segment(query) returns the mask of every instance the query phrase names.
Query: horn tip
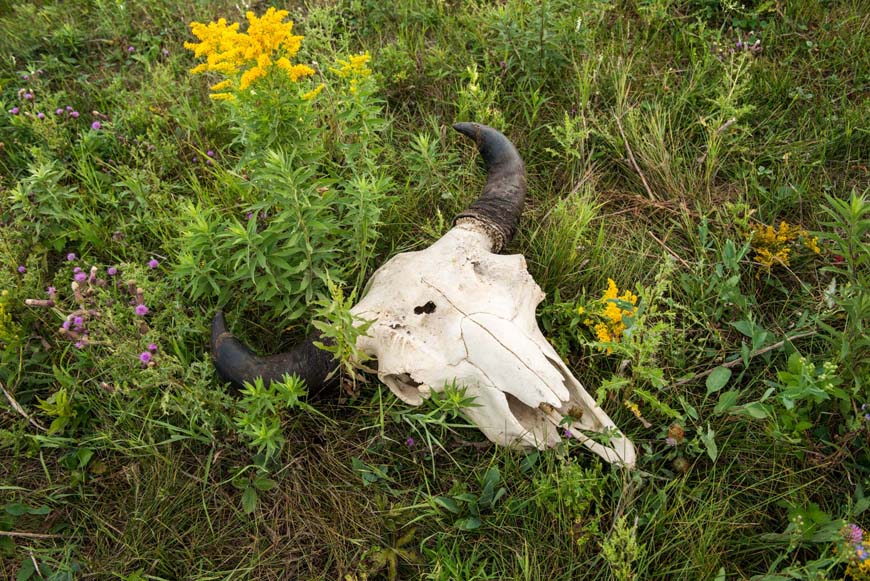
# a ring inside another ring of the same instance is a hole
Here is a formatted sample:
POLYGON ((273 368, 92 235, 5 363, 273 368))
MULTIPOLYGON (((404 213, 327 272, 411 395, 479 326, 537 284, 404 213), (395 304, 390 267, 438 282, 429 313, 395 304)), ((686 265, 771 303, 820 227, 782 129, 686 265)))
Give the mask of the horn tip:
POLYGON ((217 309, 212 322, 212 326, 211 341, 213 354, 220 344, 222 335, 226 334, 227 332, 226 322, 222 311, 217 309))
POLYGON ((464 135, 473 139, 477 140, 478 138, 481 127, 481 125, 476 123, 470 122, 458 122, 453 124, 453 128, 464 135))

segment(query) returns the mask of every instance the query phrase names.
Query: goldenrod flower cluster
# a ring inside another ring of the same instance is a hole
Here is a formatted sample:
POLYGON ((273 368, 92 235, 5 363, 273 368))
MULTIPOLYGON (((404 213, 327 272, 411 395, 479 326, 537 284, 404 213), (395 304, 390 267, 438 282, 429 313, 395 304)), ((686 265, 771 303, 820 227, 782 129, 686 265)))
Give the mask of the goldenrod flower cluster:
MULTIPOLYGON (((293 64, 290 60, 299 52, 303 36, 292 35, 293 21, 283 22, 289 11, 270 8, 259 18, 252 12, 245 13, 248 21, 247 33, 239 32, 239 23, 228 24, 224 18, 205 24, 193 21, 190 25, 192 33, 199 39, 199 43, 188 42, 183 45, 193 51, 196 57, 206 57, 206 62, 192 69, 191 73, 215 72, 224 74, 227 78, 211 87, 211 98, 217 100, 235 100, 234 89, 244 90, 277 68, 285 72, 291 81, 295 82, 302 78, 313 75, 315 71, 307 65, 293 64)), ((320 89, 316 89, 311 97, 316 96, 320 89)))
MULTIPOLYGON (((589 316, 584 320, 584 324, 594 331, 598 341, 606 343, 618 343, 627 327, 626 320, 636 315, 638 297, 629 290, 624 291, 621 295, 616 284, 612 279, 608 279, 608 287, 601 298, 595 302, 595 306, 588 309, 589 316), (633 306, 629 309, 621 308, 627 304, 633 306)), ((588 312, 583 307, 578 307, 577 312, 581 315, 588 312)), ((608 347, 607 352, 613 352, 608 347)))
POLYGON ((357 94, 359 82, 364 79, 370 76, 372 72, 367 65, 371 58, 370 53, 366 52, 361 54, 352 55, 346 60, 339 59, 337 62, 340 68, 330 68, 331 71, 341 78, 350 80, 350 87, 349 91, 353 95, 357 94))
POLYGON ((810 236, 808 232, 799 226, 791 225, 782 220, 778 228, 767 225, 758 225, 753 228, 751 244, 755 254, 755 261, 761 265, 764 269, 769 270, 775 265, 789 266, 791 253, 796 249, 801 241, 805 248, 816 254, 820 253, 817 237, 810 236))

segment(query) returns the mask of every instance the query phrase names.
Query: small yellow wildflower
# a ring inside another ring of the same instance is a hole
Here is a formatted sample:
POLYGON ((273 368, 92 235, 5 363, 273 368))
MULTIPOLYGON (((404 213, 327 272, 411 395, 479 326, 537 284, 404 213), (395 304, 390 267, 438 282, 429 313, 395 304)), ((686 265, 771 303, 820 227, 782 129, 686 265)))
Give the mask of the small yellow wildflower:
POLYGON ((628 400, 624 400, 624 406, 635 415, 638 419, 642 419, 642 414, 638 406, 634 403, 628 400))
POLYGON ((213 93, 208 96, 213 100, 218 101, 232 101, 236 99, 235 95, 231 93, 224 92, 222 93, 213 93))
POLYGON ((225 80, 220 82, 210 87, 210 91, 218 92, 231 87, 233 82, 229 79, 225 80))
POLYGON ((371 55, 367 52, 355 55, 350 55, 347 60, 338 59, 337 63, 341 68, 331 68, 330 70, 341 78, 345 79, 349 79, 349 91, 351 95, 355 95, 358 91, 359 82, 364 79, 370 76, 372 72, 367 65, 371 59, 371 55))
POLYGON ((322 83, 316 87, 312 90, 302 95, 302 100, 310 100, 315 98, 325 89, 325 84, 322 83))
MULTIPOLYGON (((628 289, 620 295, 618 287, 613 279, 608 279, 608 287, 599 300, 595 301, 595 308, 590 310, 589 315, 583 323, 593 331, 598 341, 604 343, 618 343, 627 328, 626 320, 636 315, 638 297, 628 289), (620 308, 618 303, 633 305, 630 309, 620 308)), ((582 307, 578 307, 578 315, 587 311, 582 307)), ((613 349, 607 348, 607 353, 611 353, 613 349)))
POLYGON ((798 226, 781 221, 777 229, 769 225, 758 225, 753 228, 751 244, 755 254, 754 259, 765 270, 769 271, 773 266, 778 265, 786 267, 790 266, 790 257, 793 251, 798 247, 798 240, 802 241, 804 247, 819 255, 818 237, 811 237, 807 231, 798 226))

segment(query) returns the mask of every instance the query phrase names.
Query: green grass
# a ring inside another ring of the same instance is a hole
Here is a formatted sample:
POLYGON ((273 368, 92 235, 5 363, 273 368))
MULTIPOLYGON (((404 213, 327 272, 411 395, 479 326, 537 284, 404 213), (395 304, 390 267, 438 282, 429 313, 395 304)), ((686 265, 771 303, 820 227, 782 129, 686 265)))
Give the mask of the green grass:
POLYGON ((870 192, 870 22, 861 0, 730 3, 710 0, 444 2, 351 0, 287 4, 295 31, 305 36, 298 61, 314 62, 325 81, 336 58, 369 50, 373 77, 354 110, 331 84, 310 117, 276 119, 264 104, 245 119, 207 98, 215 77, 193 76, 188 21, 244 20, 235 3, 223 0, 17 3, 0 1, 0 331, 0 383, 19 408, 0 397, 0 577, 71 579, 720 579, 867 578, 847 569, 839 527, 851 522, 870 529, 865 492, 870 486, 870 424, 860 406, 870 403, 867 328, 870 305, 867 197, 870 192), (537 311, 546 335, 614 421, 639 447, 638 471, 624 472, 603 464, 575 444, 534 454, 492 446, 445 401, 410 410, 370 374, 337 400, 311 402, 327 419, 300 409, 280 412, 279 454, 265 460, 238 421, 251 416, 215 377, 207 348, 209 322, 217 305, 228 311, 238 333, 263 353, 287 348, 329 302, 326 272, 350 294, 389 256, 430 245, 480 192, 484 178, 476 152, 449 125, 462 119, 495 125, 514 141, 527 164, 529 194, 518 235, 507 251, 522 254, 547 297, 537 311), (96 290, 95 344, 79 350, 56 330, 74 306, 69 287, 75 266, 121 267, 122 284, 96 290), (641 296, 642 313, 611 354, 602 348, 576 308, 594 309, 610 278, 641 296), (764 269, 750 241, 753 227, 784 221, 820 236, 818 256, 795 241, 788 265, 764 269), (240 247, 251 257, 266 246, 297 252, 284 267, 273 252, 262 259, 279 273, 306 259, 309 269, 270 288, 254 259, 235 261, 240 247), (267 218, 300 209, 312 225, 310 250, 293 238, 297 228, 267 218), (690 377, 742 357, 725 386, 690 377), (145 294, 147 320, 131 315, 128 279, 145 294), (55 309, 24 306, 52 284, 59 290, 55 309), (258 211, 257 243, 231 227, 258 211), (138 357, 150 342, 158 346, 153 367, 143 369, 138 357), (726 51, 749 38, 762 40, 760 53, 726 51), (487 501, 486 482, 496 473, 503 497, 487 501), (676 424, 686 432, 675 448, 666 443, 676 424), (267 156, 263 143, 282 151, 281 164, 267 156), (69 105, 81 113, 77 120, 54 111, 69 105), (793 409, 786 399, 789 388, 802 390, 793 409), (810 361, 797 373, 795 351, 810 361), (852 200, 835 220, 829 209, 852 200))

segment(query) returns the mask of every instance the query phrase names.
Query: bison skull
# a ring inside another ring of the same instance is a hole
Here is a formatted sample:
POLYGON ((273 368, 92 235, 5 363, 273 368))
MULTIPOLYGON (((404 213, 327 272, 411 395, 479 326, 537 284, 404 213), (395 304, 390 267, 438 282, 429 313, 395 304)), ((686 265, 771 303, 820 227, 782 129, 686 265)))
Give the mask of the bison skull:
MULTIPOLYGON (((458 217, 453 229, 423 251, 402 253, 392 258, 373 274, 361 299, 351 312, 360 320, 372 321, 367 333, 358 340, 357 349, 378 359, 378 377, 403 401, 416 406, 449 383, 464 386, 476 404, 463 412, 493 443, 544 448, 554 446, 560 439, 560 428, 610 462, 632 467, 635 461, 635 449, 580 384, 542 334, 535 319, 535 309, 545 295, 532 278, 521 255, 502 255, 495 253, 512 237, 526 192, 523 164, 514 147, 501 133, 483 125, 464 123, 455 125, 458 130, 475 139, 488 166, 489 178, 482 197, 458 217), (608 434, 604 442, 595 441, 588 433, 608 434)), ((315 349, 310 340, 287 353, 265 358, 256 357, 228 333, 220 313, 213 326, 212 351, 220 374, 237 385, 259 376, 270 382, 286 373, 297 373, 315 390, 335 367, 329 353, 315 349)))

